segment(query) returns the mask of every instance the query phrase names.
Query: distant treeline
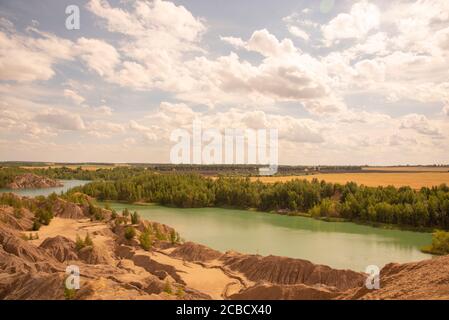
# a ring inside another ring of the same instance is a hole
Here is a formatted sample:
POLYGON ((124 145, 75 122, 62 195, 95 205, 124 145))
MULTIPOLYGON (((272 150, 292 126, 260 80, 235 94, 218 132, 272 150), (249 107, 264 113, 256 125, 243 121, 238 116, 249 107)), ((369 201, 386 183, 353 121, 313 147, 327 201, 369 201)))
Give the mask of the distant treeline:
POLYGON ((111 200, 131 202, 151 202, 169 206, 188 208, 193 207, 231 207, 244 209, 253 208, 263 211, 274 211, 288 214, 307 213, 314 217, 343 218, 352 221, 395 224, 423 228, 436 228, 449 229, 449 188, 445 185, 416 191, 408 187, 364 187, 351 182, 344 185, 315 180, 310 182, 299 179, 282 183, 266 184, 259 182, 251 182, 249 178, 239 178, 221 177, 215 180, 194 174, 163 174, 144 172, 140 175, 111 181, 97 181, 72 189, 68 193, 81 192, 101 200, 111 200))
MULTIPOLYGON (((55 179, 59 179, 68 180, 72 179, 85 180, 113 180, 131 177, 141 174, 147 171, 165 173, 196 173, 209 176, 227 175, 230 176, 254 176, 258 175, 261 165, 201 165, 145 164, 134 164, 130 166, 120 166, 100 167, 95 170, 91 170, 96 167, 93 164, 88 171, 81 166, 76 168, 72 167, 39 167, 38 165, 46 166, 45 163, 14 163, 7 163, 9 166, 0 167, 0 188, 4 188, 7 184, 11 182, 15 176, 26 173, 32 173, 55 179), (17 165, 19 164, 27 167, 25 168, 17 165)), ((349 166, 324 166, 318 167, 296 166, 280 166, 278 169, 278 175, 302 175, 320 172, 349 172, 360 171, 361 167, 349 166)), ((108 164, 96 164, 99 166, 108 164)))
POLYGON ((0 188, 3 188, 14 179, 15 176, 27 173, 31 173, 55 179, 69 180, 73 179, 82 180, 112 180, 121 179, 138 175, 143 173, 147 170, 142 167, 124 167, 104 168, 100 168, 96 170, 84 170, 80 167, 74 169, 66 167, 46 168, 32 168, 10 167, 0 168, 0 188))

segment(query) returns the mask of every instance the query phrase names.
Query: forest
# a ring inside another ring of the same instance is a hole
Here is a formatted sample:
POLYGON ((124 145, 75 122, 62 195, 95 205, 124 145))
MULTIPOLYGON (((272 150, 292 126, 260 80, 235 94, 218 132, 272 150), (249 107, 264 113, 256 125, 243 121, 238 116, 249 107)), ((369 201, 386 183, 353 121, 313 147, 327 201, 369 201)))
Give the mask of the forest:
POLYGON ((84 170, 80 167, 74 169, 66 167, 44 168, 37 168, 27 169, 19 167, 6 167, 0 169, 0 188, 4 188, 15 176, 27 173, 31 173, 55 179, 69 180, 73 179, 84 180, 96 180, 100 179, 105 180, 112 180, 121 179, 141 174, 145 172, 147 168, 141 167, 136 167, 131 167, 102 168, 95 170, 84 170))
POLYGON ((241 177, 220 177, 213 179, 194 174, 162 174, 146 171, 139 174, 107 181, 100 180, 69 190, 68 193, 82 192, 99 200, 111 200, 115 201, 157 203, 162 205, 186 208, 199 207, 230 207, 242 209, 256 209, 261 211, 274 212, 293 215, 298 214, 306 214, 316 218, 333 219, 344 219, 349 221, 391 224, 421 228, 432 228, 449 229, 449 187, 444 185, 414 190, 409 187, 368 187, 350 183, 344 185, 315 180, 309 181, 299 179, 271 184, 266 184, 241 177))

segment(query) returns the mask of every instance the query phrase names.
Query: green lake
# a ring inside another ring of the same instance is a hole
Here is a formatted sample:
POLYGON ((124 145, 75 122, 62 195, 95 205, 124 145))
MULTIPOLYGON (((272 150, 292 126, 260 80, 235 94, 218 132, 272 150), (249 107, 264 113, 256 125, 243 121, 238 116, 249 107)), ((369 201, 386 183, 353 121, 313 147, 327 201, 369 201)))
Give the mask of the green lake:
POLYGON ((431 234, 406 231, 381 229, 347 222, 327 222, 305 217, 294 217, 268 213, 239 210, 215 208, 187 209, 171 208, 153 205, 132 205, 117 203, 109 203, 111 207, 119 211, 126 207, 133 211, 137 211, 143 218, 163 223, 173 227, 178 231, 183 239, 193 241, 221 251, 233 250, 244 253, 257 253, 263 255, 275 255, 306 259, 315 263, 328 265, 337 268, 364 271, 368 265, 376 265, 381 267, 390 262, 408 262, 426 259, 432 256, 420 252, 419 247, 431 243, 431 234))
MULTIPOLYGON (((175 228, 180 234, 183 239, 199 243, 221 251, 233 250, 245 253, 257 253, 263 255, 277 255, 304 259, 338 268, 362 271, 369 265, 376 265, 381 267, 390 262, 397 262, 401 263, 426 259, 432 256, 420 252, 419 247, 431 243, 431 234, 406 231, 381 229, 347 222, 326 222, 304 217, 292 217, 274 214, 241 210, 213 208, 187 209, 171 208, 153 205, 133 205, 111 202, 110 206, 120 212, 126 207, 133 211, 137 211, 143 218, 166 224, 175 228)), ((27 196, 48 195, 53 192, 59 193, 75 186, 82 185, 89 181, 71 180, 62 180, 64 187, 43 189, 15 190, 13 192, 27 196)), ((12 191, 0 188, 0 192, 12 191)))

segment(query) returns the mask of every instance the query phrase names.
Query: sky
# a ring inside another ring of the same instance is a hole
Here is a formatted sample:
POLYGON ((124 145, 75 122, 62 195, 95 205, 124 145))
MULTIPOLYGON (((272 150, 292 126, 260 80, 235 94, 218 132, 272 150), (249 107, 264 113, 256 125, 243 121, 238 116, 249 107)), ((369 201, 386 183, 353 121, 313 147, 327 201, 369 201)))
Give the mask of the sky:
POLYGON ((279 129, 279 163, 293 165, 352 165, 449 164, 449 2, 444 0, 315 1, 293 0, 270 1, 266 0, 230 1, 207 0, 145 1, 92 0, 88 1, 44 0, 1 0, 0 8, 0 160, 68 162, 169 162, 170 151, 174 144, 169 138, 174 129, 191 128, 193 120, 200 120, 204 128, 279 129), (66 27, 68 5, 79 6, 80 28, 71 30, 66 27))

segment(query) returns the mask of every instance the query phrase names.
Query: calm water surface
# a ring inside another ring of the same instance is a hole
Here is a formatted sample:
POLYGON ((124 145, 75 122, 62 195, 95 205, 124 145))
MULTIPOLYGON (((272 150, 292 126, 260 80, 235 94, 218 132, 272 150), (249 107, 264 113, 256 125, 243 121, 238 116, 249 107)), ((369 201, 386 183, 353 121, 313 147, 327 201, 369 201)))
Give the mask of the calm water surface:
POLYGON ((15 190, 9 189, 0 189, 0 193, 8 192, 12 192, 24 196, 33 197, 42 195, 47 196, 54 192, 58 194, 66 191, 74 187, 83 185, 91 181, 79 180, 58 180, 64 185, 61 187, 48 188, 32 189, 19 189, 15 190))
POLYGON ((240 210, 213 208, 189 209, 170 208, 153 205, 133 205, 117 203, 110 203, 111 207, 119 211, 126 207, 133 211, 138 211, 142 217, 172 226, 180 233, 182 238, 206 245, 212 248, 222 251, 233 250, 245 253, 257 253, 263 255, 275 255, 299 258, 309 260, 315 263, 324 264, 334 267, 362 271, 369 265, 376 265, 381 267, 390 262, 408 262, 426 259, 432 256, 420 252, 419 247, 431 243, 431 234, 406 231, 380 229, 346 222, 342 223, 326 222, 304 217, 292 217, 273 214, 240 210))

